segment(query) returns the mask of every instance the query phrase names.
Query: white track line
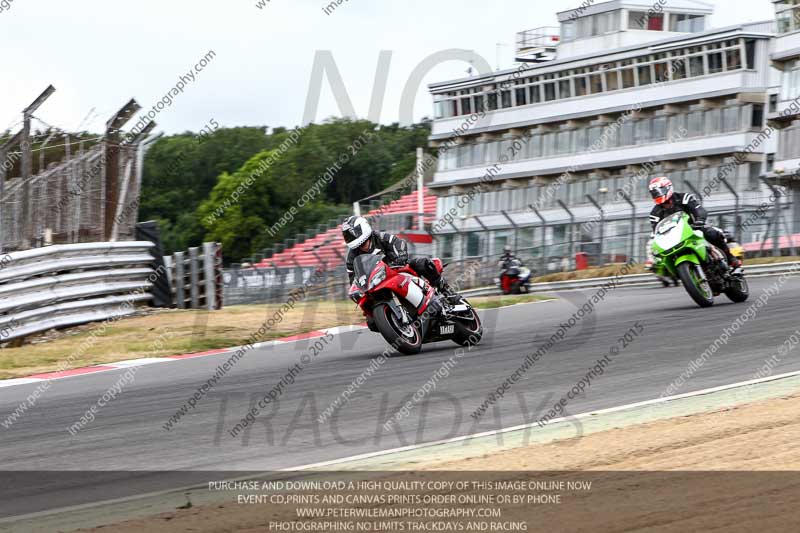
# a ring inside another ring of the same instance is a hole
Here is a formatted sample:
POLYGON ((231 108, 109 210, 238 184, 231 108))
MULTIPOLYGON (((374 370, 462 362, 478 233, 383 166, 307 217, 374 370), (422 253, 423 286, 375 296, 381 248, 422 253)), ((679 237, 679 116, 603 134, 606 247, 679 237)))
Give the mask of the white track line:
MULTIPOLYGON (((283 469, 278 471, 299 471, 330 466, 355 461, 373 458, 403 452, 410 451, 452 443, 466 441, 471 439, 485 437, 516 431, 538 427, 538 423, 533 423, 520 425, 437 441, 401 447, 388 450, 367 453, 349 457, 283 469)), ((800 370, 787 373, 715 387, 667 397, 648 400, 579 414, 574 416, 557 418, 549 421, 548 425, 556 423, 622 411, 644 406, 661 404, 681 399, 705 395, 730 389, 791 377, 800 376, 800 370)))
MULTIPOLYGON (((387 450, 362 454, 344 458, 282 469, 274 471, 285 473, 304 471, 361 460, 384 456, 396 453, 421 449, 431 447, 530 428, 537 424, 533 423, 521 425, 459 437, 387 450)), ((800 376, 800 370, 787 373, 715 387, 678 395, 650 400, 579 414, 569 418, 564 417, 550 421, 549 423, 563 422, 575 418, 584 418, 597 415, 616 412, 649 405, 654 405, 691 397, 700 396, 734 388, 772 381, 791 377, 800 376)), ((187 486, 109 500, 76 505, 57 509, 52 509, 0 519, 0 524, 37 518, 55 514, 77 511, 107 505, 113 505, 158 496, 164 496, 181 492, 204 489, 208 484, 187 486)), ((237 481, 254 479, 259 476, 248 475, 228 480, 237 481)))

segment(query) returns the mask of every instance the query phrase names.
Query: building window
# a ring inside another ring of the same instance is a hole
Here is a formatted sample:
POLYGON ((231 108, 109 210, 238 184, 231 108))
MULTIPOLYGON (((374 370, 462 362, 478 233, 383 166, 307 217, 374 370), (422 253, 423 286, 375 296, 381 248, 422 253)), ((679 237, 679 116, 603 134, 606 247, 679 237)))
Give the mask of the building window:
POLYGON ((563 99, 565 98, 569 98, 572 96, 571 91, 571 84, 569 79, 563 79, 559 81, 559 98, 563 99))
POLYGON ((683 179, 684 187, 689 190, 693 190, 692 185, 694 188, 694 190, 698 189, 700 185, 699 180, 699 169, 687 169, 683 174, 683 179))
POLYGON ((723 71, 723 58, 721 52, 709 53, 708 58, 709 74, 717 73, 723 71))
POLYGON ((555 88, 555 82, 549 82, 544 84, 545 101, 552 101, 556 99, 555 88))
POLYGON ((740 110, 738 106, 732 106, 724 108, 723 113, 723 132, 732 132, 740 130, 739 123, 739 112, 740 110))
POLYGON ((619 72, 616 70, 611 70, 606 73, 606 79, 607 91, 614 91, 619 89, 619 72))
POLYGON ((755 129, 760 129, 763 127, 764 113, 764 106, 761 104, 754 104, 753 107, 752 114, 751 127, 755 129))
POLYGON ((484 112, 485 108, 484 95, 478 94, 473 99, 474 107, 474 111, 479 114, 484 112))
POLYGON ((542 101, 540 91, 540 85, 534 85, 529 88, 530 94, 530 103, 539 103, 542 101))
POLYGON ((572 133, 569 131, 563 131, 557 134, 557 154, 565 154, 570 153, 571 143, 570 137, 572 133))
POLYGON ((784 100, 793 100, 800 96, 800 63, 796 61, 787 64, 786 68, 782 74, 782 83, 781 98, 784 100))
POLYGON ((601 142, 601 137, 603 132, 604 126, 596 125, 598 126, 593 126, 588 129, 588 145, 592 151, 601 150, 605 149, 601 142))
POLYGON ((628 25, 628 29, 637 30, 643 30, 647 29, 648 23, 648 17, 647 12, 639 11, 630 11, 628 15, 629 24, 628 25))
POLYGON ((686 79, 687 77, 686 68, 687 70, 687 59, 684 57, 674 57, 671 62, 671 74, 672 80, 677 80, 686 79))
POLYGON ((576 96, 583 96, 588 94, 587 78, 582 76, 575 78, 575 84, 576 96))
POLYGON ((498 109, 498 102, 497 93, 493 92, 487 94, 487 103, 488 109, 489 111, 493 111, 498 109))
POLYGON ((588 146, 587 137, 587 128, 577 128, 573 133, 572 139, 573 141, 573 146, 572 151, 575 153, 580 153, 585 152, 588 146))
POLYGON ((457 150, 458 156, 458 166, 461 167, 472 166, 472 153, 470 145, 460 145, 457 150))
POLYGON ((472 145, 472 164, 474 165, 483 164, 485 156, 485 143, 476 143, 472 145))
POLYGON ((623 123, 620 128, 619 137, 619 146, 629 146, 634 144, 634 125, 632 121, 628 120, 623 123))
POLYGON ((499 141, 489 141, 485 147, 485 160, 487 164, 496 164, 499 160, 499 141))
POLYGON ((635 77, 633 68, 626 68, 621 70, 623 88, 628 89, 626 88, 631 88, 635 86, 635 77))
POLYGON ((678 139, 684 136, 686 131, 686 122, 687 118, 686 114, 678 114, 668 117, 668 133, 670 140, 678 139))
POLYGON ((760 189, 760 182, 759 178, 761 174, 761 162, 750 162, 748 166, 748 179, 749 183, 748 188, 752 190, 756 190, 760 189))
POLYGON ((652 82, 650 67, 650 65, 638 66, 639 85, 642 86, 651 84, 652 82))
POLYGON ((527 105, 527 93, 525 88, 516 88, 515 91, 516 105, 518 106, 527 105))
POLYGON ((461 108, 462 114, 471 114, 471 98, 462 98, 461 101, 461 108))
POLYGON ((703 56, 693 56, 689 58, 690 76, 695 77, 704 76, 704 65, 703 56))
POLYGON ((650 142, 651 132, 650 128, 651 124, 649 119, 642 119, 635 122, 635 136, 636 144, 646 144, 650 142))
POLYGON ((535 134, 530 137, 527 148, 527 154, 529 158, 536 158, 541 157, 542 152, 541 141, 541 135, 535 134))
POLYGON ((435 119, 439 119, 444 118, 445 110, 444 102, 438 101, 434 103, 434 117, 435 119))
POLYGON ((665 141, 667 136, 666 134, 667 128, 667 118, 662 116, 653 118, 652 123, 652 141, 658 142, 665 141))
POLYGON ((648 25, 647 29, 651 31, 664 31, 664 19, 663 14, 656 14, 648 18, 648 25))
POLYGON ((735 49, 730 49, 725 52, 726 56, 727 70, 737 70, 741 68, 741 53, 739 48, 733 48, 735 49))
POLYGON ((706 112, 706 133, 709 135, 714 135, 718 134, 722 132, 722 113, 721 109, 711 109, 706 112))
POLYGON ((746 69, 755 69, 755 54, 756 40, 748 40, 745 42, 746 64, 746 69))
POLYGON ((576 37, 575 32, 575 26, 574 21, 571 20, 561 23, 561 38, 562 42, 569 42, 575 40, 576 37))
POLYGON ((670 31, 674 32, 689 33, 693 33, 702 32, 704 29, 704 15, 693 15, 672 13, 670 16, 670 31))
POLYGON ((474 257, 481 256, 482 252, 484 237, 481 232, 473 232, 468 234, 467 240, 466 251, 466 256, 470 257, 474 257))
POLYGON ((592 94, 598 94, 603 92, 603 78, 602 74, 594 74, 590 76, 591 84, 591 90, 592 94))
POLYGON ((669 80, 669 64, 665 62, 657 63, 653 64, 655 75, 655 82, 660 83, 665 82, 669 80))
POLYGON ((501 103, 503 109, 511 107, 511 92, 507 90, 505 91, 501 91, 501 103))
POLYGON ((694 111, 688 114, 688 124, 687 128, 689 132, 689 136, 697 136, 702 135, 704 130, 704 126, 703 119, 704 115, 703 111, 694 111))
POLYGON ((543 141, 542 150, 542 154, 545 158, 551 156, 555 154, 555 134, 551 133, 547 133, 542 136, 543 141))

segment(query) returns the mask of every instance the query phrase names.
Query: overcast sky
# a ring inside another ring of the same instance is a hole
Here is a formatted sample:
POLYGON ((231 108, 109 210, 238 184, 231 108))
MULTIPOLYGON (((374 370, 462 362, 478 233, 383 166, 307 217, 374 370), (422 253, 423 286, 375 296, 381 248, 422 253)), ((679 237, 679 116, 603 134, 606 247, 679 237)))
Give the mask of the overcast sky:
MULTIPOLYGON (((428 55, 450 48, 473 49, 495 68, 499 52, 501 67, 512 66, 515 32, 556 23, 555 12, 580 6, 581 0, 345 0, 330 16, 322 11, 331 0, 269 0, 263 10, 256 7, 257 0, 140 0, 134 3, 117 0, 14 0, 0 15, 0 63, 3 72, 0 105, 0 129, 19 122, 22 110, 51 82, 58 90, 36 114, 49 123, 68 130, 76 128, 94 107, 90 128, 100 132, 106 119, 132 96, 148 110, 211 49, 217 56, 156 119, 160 129, 169 133, 189 130, 198 131, 212 118, 223 126, 258 125, 294 127, 301 124, 316 50, 331 50, 359 117, 367 116, 380 50, 393 51, 381 120, 384 124, 397 120, 401 93, 411 71, 428 55)), ((773 9, 770 0, 705 0, 718 6, 711 24, 717 27, 747 21, 772 19, 773 9)), ((433 114, 426 84, 464 76, 468 64, 450 60, 431 71, 418 91, 414 119, 433 114)), ((341 114, 325 82, 316 119, 341 114)))

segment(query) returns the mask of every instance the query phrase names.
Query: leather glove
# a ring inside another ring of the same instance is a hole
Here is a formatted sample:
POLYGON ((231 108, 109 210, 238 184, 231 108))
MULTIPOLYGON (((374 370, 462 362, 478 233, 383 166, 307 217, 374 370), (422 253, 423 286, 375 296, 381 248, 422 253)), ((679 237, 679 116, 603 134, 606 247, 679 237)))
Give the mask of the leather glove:
POLYGON ((705 227, 705 221, 694 221, 691 225, 693 229, 698 230, 703 230, 705 227))

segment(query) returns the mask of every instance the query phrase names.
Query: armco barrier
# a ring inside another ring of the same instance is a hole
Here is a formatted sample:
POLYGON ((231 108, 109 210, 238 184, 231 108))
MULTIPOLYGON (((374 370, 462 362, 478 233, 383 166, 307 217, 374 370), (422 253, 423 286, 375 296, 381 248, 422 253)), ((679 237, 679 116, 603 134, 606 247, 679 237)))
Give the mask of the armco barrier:
MULTIPOLYGON (((590 278, 586 279, 541 283, 534 283, 530 285, 530 293, 545 293, 566 290, 588 289, 599 288, 609 281, 618 280, 616 286, 633 285, 647 285, 660 286, 661 282, 652 274, 636 274, 624 276, 618 278, 612 277, 590 278)), ((800 262, 785 262, 772 264, 745 266, 745 275, 755 277, 778 275, 800 268, 800 262)), ((461 292, 466 297, 488 296, 501 294, 497 287, 485 287, 461 292)))
POLYGON ((0 258, 0 342, 23 338, 29 335, 55 328, 126 316, 134 312, 136 303, 150 301, 150 289, 154 280, 165 272, 155 272, 152 267, 154 259, 150 252, 154 244, 148 241, 126 241, 122 242, 87 243, 58 245, 10 253, 0 258))

